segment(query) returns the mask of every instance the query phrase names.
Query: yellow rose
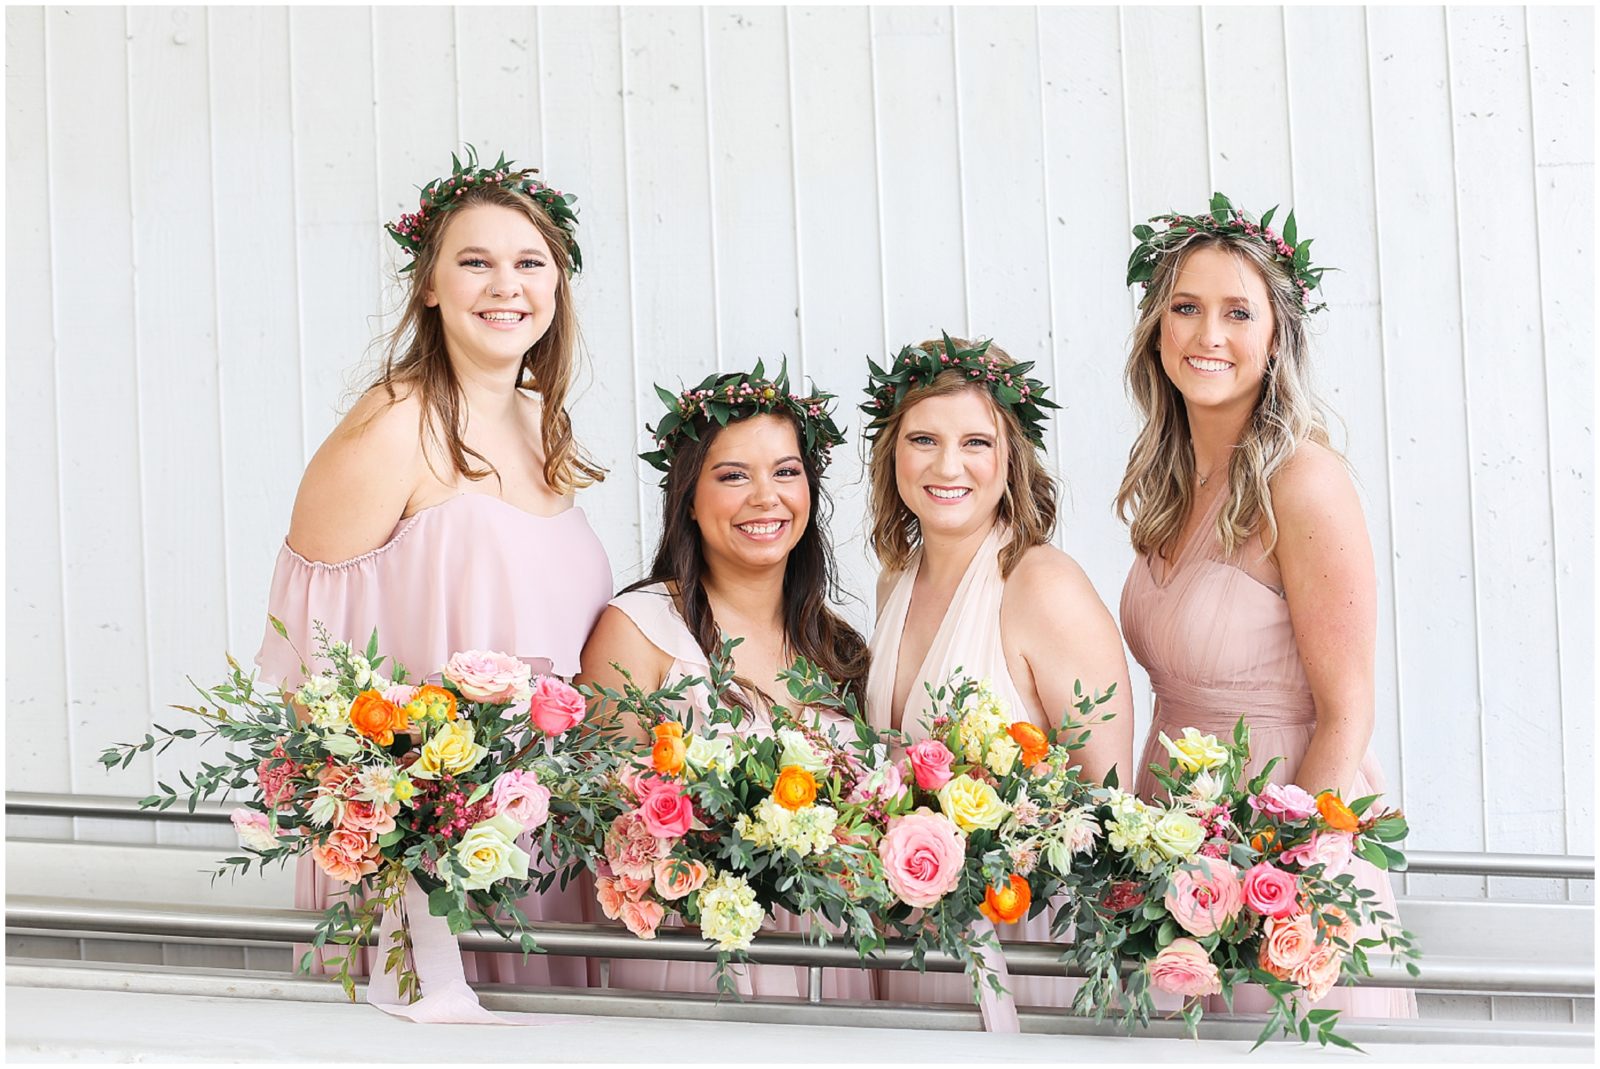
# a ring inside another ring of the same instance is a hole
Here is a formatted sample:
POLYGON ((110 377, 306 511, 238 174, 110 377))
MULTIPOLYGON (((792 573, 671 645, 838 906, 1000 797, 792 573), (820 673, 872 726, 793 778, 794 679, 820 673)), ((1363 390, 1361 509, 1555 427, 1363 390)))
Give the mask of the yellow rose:
POLYGON ((1193 773, 1218 768, 1227 761, 1228 754, 1213 735, 1202 735, 1193 727, 1185 727, 1182 740, 1175 742, 1164 733, 1159 734, 1159 741, 1173 759, 1177 761, 1184 771, 1193 773))
POLYGON ((991 786, 963 774, 952 779, 936 792, 942 812, 964 832, 970 832, 976 829, 996 829, 1006 818, 1011 811, 991 786))
POLYGON ((476 742, 473 725, 460 720, 442 724, 423 746, 416 762, 407 770, 412 778, 435 779, 443 772, 459 775, 472 768, 488 754, 487 749, 476 742))
POLYGON ((1194 817, 1179 810, 1170 810, 1160 817, 1150 829, 1150 841, 1157 851, 1170 860, 1192 857, 1205 841, 1204 829, 1194 817))

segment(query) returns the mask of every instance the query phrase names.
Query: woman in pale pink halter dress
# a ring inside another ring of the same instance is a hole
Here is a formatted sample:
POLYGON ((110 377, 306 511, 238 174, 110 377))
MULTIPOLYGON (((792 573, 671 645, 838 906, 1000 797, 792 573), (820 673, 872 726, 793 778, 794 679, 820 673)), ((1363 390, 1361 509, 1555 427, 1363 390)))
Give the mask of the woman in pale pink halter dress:
MULTIPOLYGON (((1282 758, 1270 778, 1311 790, 1338 789, 1347 800, 1384 791, 1384 778, 1368 746, 1372 728, 1375 584, 1371 549, 1352 481, 1329 441, 1310 391, 1305 326, 1311 304, 1288 259, 1241 222, 1224 235, 1203 224, 1157 256, 1126 370, 1130 391, 1147 421, 1133 449, 1117 505, 1131 520, 1136 557, 1123 589, 1120 615, 1128 647, 1149 674, 1156 701, 1135 790, 1148 800, 1160 789, 1147 766, 1167 763, 1157 735, 1179 736, 1186 726, 1224 738, 1242 715, 1251 729, 1250 777, 1275 756, 1282 758)), ((1362 1017, 1415 1017, 1415 996, 1406 990, 1340 987, 1313 1005, 1362 1017)), ((1377 892, 1379 906, 1394 916, 1395 900, 1386 875, 1358 858, 1351 865, 1359 885, 1377 892)), ((1272 1004, 1261 988, 1246 986, 1235 992, 1238 1012, 1263 1012, 1272 1004)))
MULTIPOLYGON (((841 714, 794 708, 777 674, 802 655, 858 695, 866 661, 865 642, 826 604, 835 571, 826 524, 830 505, 821 480, 829 447, 840 439, 825 406, 832 396, 795 397, 782 374, 775 382, 754 374, 730 373, 701 384, 713 394, 738 398, 725 426, 700 412, 690 417, 695 437, 682 430, 658 440, 663 450, 645 457, 664 469, 661 539, 649 575, 610 602, 583 651, 583 681, 621 689, 620 664, 647 692, 688 676, 707 677, 709 658, 722 634, 743 639, 732 654, 737 693, 723 696, 746 710, 737 731, 748 736, 770 736, 774 730, 769 708, 775 702, 844 740, 854 737, 852 725, 841 714)), ((614 958, 608 971, 611 988, 717 993, 712 964, 614 958)), ((808 992, 804 967, 749 965, 736 978, 740 994, 805 998, 808 992)), ((823 996, 864 1001, 875 996, 875 979, 868 970, 825 969, 823 996)), ((801 931, 806 922, 780 909, 764 930, 801 931)), ((686 693, 687 703, 703 717, 709 712, 706 688, 697 686, 686 693)), ((628 725, 643 740, 642 725, 628 725)))
MULTIPOLYGON (((481 184, 421 222, 410 294, 381 376, 318 450, 300 486, 288 537, 277 558, 267 608, 287 629, 289 642, 269 626, 256 659, 265 681, 293 690, 302 680, 301 655, 312 673, 328 669, 318 656, 312 625, 324 623, 333 637, 362 647, 375 627, 388 663, 405 665, 413 682, 440 669, 453 653, 475 648, 520 656, 539 670, 569 677, 578 671, 581 645, 611 594, 611 573, 605 550, 570 495, 605 474, 578 450, 564 402, 574 359, 575 318, 567 275, 577 256, 571 226, 555 222, 525 179, 485 177, 481 184)), ((513 953, 464 954, 466 980, 584 987, 585 960, 513 953)), ((575 882, 519 904, 530 920, 584 921, 590 896, 575 882)), ((297 867, 295 906, 321 911, 347 889, 305 857, 297 867)), ((370 975, 373 952, 363 951, 357 973, 370 975)))
MULTIPOLYGON (((939 340, 903 350, 889 370, 916 374, 919 385, 906 392, 898 405, 879 406, 869 470, 873 545, 882 566, 866 696, 873 727, 905 731, 912 742, 926 737, 927 683, 937 688, 957 667, 970 677, 989 680, 1015 719, 1044 729, 1063 725, 1077 680, 1089 695, 1116 685, 1116 696, 1099 711, 1115 714, 1109 723, 1097 724, 1080 756, 1085 776, 1100 781, 1113 766, 1126 778, 1131 756, 1131 706, 1126 662, 1114 622, 1079 566, 1048 542, 1056 517, 1056 482, 1044 471, 1038 447, 1013 408, 971 378, 973 369, 995 368, 985 383, 1000 378, 1013 363, 998 347, 950 339, 954 354, 939 340), (932 374, 910 370, 926 357, 929 353, 945 369, 932 374)), ((963 975, 896 971, 880 977, 883 998, 905 1002, 973 1003, 972 983, 963 975)), ((1080 982, 1064 978, 1011 976, 1006 986, 1018 1006, 1069 1007, 1080 982)), ((1052 941, 1048 909, 1027 920, 995 928, 1002 941, 1052 941)), ((1028 380, 1035 399, 1044 391, 1041 384, 1028 380)), ((871 390, 887 402, 893 389, 871 390)))

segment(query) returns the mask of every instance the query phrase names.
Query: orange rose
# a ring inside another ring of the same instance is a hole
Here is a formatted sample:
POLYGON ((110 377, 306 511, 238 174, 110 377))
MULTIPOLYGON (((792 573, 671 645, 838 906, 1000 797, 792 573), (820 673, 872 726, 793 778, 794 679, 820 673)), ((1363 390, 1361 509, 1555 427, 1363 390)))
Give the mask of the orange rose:
POLYGON ((350 721, 353 728, 358 734, 369 738, 381 746, 392 745, 395 731, 403 731, 409 726, 405 711, 397 705, 384 699, 378 690, 366 690, 357 696, 350 709, 350 721))
POLYGON ((1042 731, 1030 723, 1023 721, 1012 722, 1008 730, 1009 737, 1021 746, 1020 760, 1026 766, 1033 766, 1044 760, 1048 753, 1049 747, 1048 739, 1042 731))
POLYGON ((1014 923, 1025 917, 1031 903, 1031 890, 1027 881, 1019 875, 1011 875, 1008 886, 1002 887, 990 886, 986 889, 984 901, 980 906, 980 910, 993 924, 1014 923))
POLYGON ((457 701, 453 693, 441 687, 429 683, 419 687, 405 707, 409 714, 418 718, 430 718, 436 721, 453 721, 457 719, 457 701))
POLYGON ((1327 825, 1334 830, 1354 834, 1359 830, 1359 818, 1333 791, 1325 791, 1317 796, 1317 808, 1327 825))
POLYGON ((789 765, 782 769, 772 791, 772 797, 779 804, 793 812, 814 804, 818 789, 816 780, 812 773, 797 765, 789 765))
POLYGON ((656 740, 652 748, 652 764, 655 771, 662 776, 677 776, 683 771, 686 757, 686 747, 682 737, 682 725, 676 722, 668 721, 653 727, 653 733, 656 740))

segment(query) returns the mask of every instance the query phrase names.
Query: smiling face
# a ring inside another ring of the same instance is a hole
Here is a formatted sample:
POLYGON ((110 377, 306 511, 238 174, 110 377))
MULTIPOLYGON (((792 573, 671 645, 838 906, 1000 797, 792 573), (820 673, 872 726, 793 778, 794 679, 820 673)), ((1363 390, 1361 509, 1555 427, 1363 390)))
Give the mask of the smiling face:
POLYGON ((699 528, 703 555, 711 570, 782 568, 807 528, 811 513, 811 493, 794 424, 789 418, 773 415, 760 415, 724 426, 708 446, 694 490, 690 516, 699 528))
POLYGON ((448 350, 454 358, 490 368, 519 365, 524 355, 548 330, 555 312, 561 272, 543 235, 525 213, 503 205, 483 204, 455 210, 439 240, 440 249, 425 295, 425 304, 437 308, 448 350))
POLYGON ((1007 446, 993 403, 985 391, 973 388, 923 399, 904 412, 895 442, 895 478, 900 499, 918 519, 924 541, 931 536, 959 537, 990 528, 997 518, 1007 472, 1007 446))
POLYGON ((1256 267, 1233 253, 1214 247, 1202 247, 1189 254, 1178 269, 1169 299, 1161 314, 1160 357, 1163 370, 1190 407, 1251 411, 1259 396, 1275 326, 1268 288, 1256 267))

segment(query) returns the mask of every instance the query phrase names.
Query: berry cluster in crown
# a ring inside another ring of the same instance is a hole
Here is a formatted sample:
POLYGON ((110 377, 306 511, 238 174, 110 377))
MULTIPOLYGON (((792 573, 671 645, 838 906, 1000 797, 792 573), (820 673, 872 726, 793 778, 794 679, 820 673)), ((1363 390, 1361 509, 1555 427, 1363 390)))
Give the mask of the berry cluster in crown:
POLYGON ((1003 363, 999 357, 987 353, 991 343, 988 339, 968 349, 960 349, 945 332, 941 352, 905 345, 885 371, 869 358, 868 400, 860 408, 871 418, 863 434, 872 441, 911 390, 929 385, 941 373, 955 369, 974 382, 986 386, 997 402, 1013 410, 1028 438, 1039 448, 1044 448, 1043 426, 1047 416, 1043 409, 1061 407, 1044 395, 1048 387, 1043 381, 1026 376, 1034 362, 1003 363))
MULTIPOLYGON (((1152 217, 1148 222, 1165 225, 1160 231, 1145 223, 1133 228, 1133 235, 1139 242, 1128 260, 1127 285, 1141 283, 1147 291, 1157 263, 1161 256, 1200 232, 1247 237, 1261 243, 1282 263, 1299 290, 1302 313, 1308 316, 1324 309, 1327 303, 1312 304, 1312 291, 1321 288, 1321 276, 1330 268, 1311 267, 1309 255, 1312 239, 1299 240, 1293 210, 1287 214, 1281 236, 1269 227, 1277 206, 1264 213, 1258 221, 1241 209, 1235 208, 1224 194, 1214 192, 1208 213, 1194 216, 1172 213, 1152 217)), ((1148 298, 1147 294, 1140 302, 1141 309, 1148 298)))
MULTIPOLYGON (((528 195, 537 203, 564 234, 572 272, 582 270, 582 257, 575 235, 577 222, 576 195, 561 193, 535 178, 539 168, 518 168, 502 154, 493 166, 480 168, 475 148, 467 143, 464 161, 452 153, 452 174, 436 179, 421 188, 418 211, 404 214, 384 227, 392 239, 413 258, 418 254, 428 233, 430 222, 455 207, 470 188, 498 185, 528 195)), ((400 268, 400 274, 409 273, 414 266, 414 260, 400 268)))
POLYGON ((806 396, 791 391, 785 361, 776 378, 767 380, 763 363, 759 359, 750 373, 736 372, 710 375, 699 384, 676 395, 657 384, 654 389, 669 411, 654 427, 647 427, 658 447, 639 456, 661 472, 668 472, 675 456, 685 439, 699 441, 696 421, 702 418, 715 421, 719 426, 767 413, 788 413, 801 423, 801 447, 819 473, 827 467, 831 449, 845 440, 829 411, 835 395, 819 391, 806 396))

